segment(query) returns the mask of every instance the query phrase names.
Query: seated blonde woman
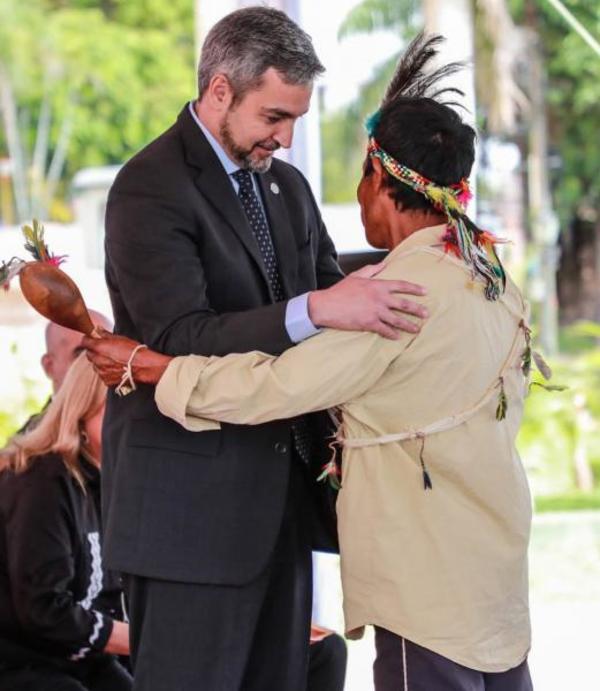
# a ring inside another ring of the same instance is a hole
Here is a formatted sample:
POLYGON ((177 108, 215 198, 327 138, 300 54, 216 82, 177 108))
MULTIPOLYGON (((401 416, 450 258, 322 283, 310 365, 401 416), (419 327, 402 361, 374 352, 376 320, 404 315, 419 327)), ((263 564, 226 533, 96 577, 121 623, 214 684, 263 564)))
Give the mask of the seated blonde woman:
POLYGON ((114 655, 129 655, 128 625, 122 621, 120 587, 116 577, 102 570, 100 504, 101 429, 107 389, 82 353, 71 366, 61 386, 34 429, 14 437, 0 453, 0 658, 0 688, 12 691, 128 691, 132 685, 131 677, 114 655))
POLYGON ((531 506, 527 481, 515 445, 525 395, 529 340, 524 299, 497 259, 493 237, 477 228, 464 213, 473 159, 475 134, 452 109, 427 96, 441 77, 458 68, 453 64, 428 75, 423 72, 439 40, 419 37, 401 61, 378 113, 369 121, 369 145, 358 193, 367 238, 374 247, 390 249, 381 278, 411 280, 429 288, 423 302, 430 314, 419 334, 401 334, 393 341, 370 333, 326 330, 277 358, 261 353, 212 357, 168 357, 143 349, 132 355, 135 343, 120 337, 85 341, 93 361, 106 382, 114 386, 122 379, 124 363, 131 362, 134 381, 157 385, 155 399, 160 410, 188 429, 200 432, 227 424, 255 424, 337 406, 342 417, 338 437, 344 451, 337 505, 346 633, 358 637, 366 625, 374 625, 377 654, 374 673, 376 690, 447 691, 529 691, 531 684, 526 660, 530 644, 527 567, 531 506))

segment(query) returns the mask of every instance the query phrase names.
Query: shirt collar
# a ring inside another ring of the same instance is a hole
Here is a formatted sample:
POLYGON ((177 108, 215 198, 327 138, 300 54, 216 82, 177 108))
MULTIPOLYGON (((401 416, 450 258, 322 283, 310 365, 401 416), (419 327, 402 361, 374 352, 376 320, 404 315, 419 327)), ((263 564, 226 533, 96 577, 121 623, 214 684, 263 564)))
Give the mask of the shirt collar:
POLYGON ((423 228, 413 233, 400 243, 388 254, 386 259, 388 260, 397 254, 403 253, 408 250, 423 246, 428 246, 443 245, 442 239, 446 232, 447 224, 439 224, 439 225, 423 228))
POLYGON ((222 165, 228 175, 230 175, 240 169, 240 166, 231 160, 223 148, 217 140, 200 120, 195 110, 193 101, 190 101, 188 105, 190 113, 193 118, 202 131, 206 138, 210 144, 222 165))

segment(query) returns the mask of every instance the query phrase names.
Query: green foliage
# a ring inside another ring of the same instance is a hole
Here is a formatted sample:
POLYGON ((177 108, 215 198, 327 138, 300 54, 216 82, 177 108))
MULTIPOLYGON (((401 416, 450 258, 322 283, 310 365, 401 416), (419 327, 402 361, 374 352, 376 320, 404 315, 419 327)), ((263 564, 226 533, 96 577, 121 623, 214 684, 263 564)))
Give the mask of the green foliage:
POLYGON ((594 349, 600 342, 600 324, 588 321, 579 321, 565 329, 561 330, 559 335, 560 341, 560 352, 568 354, 575 354, 594 349))
MULTIPOLYGON (((568 223, 575 214, 587 215, 588 211, 600 208, 600 177, 598 173, 598 161, 600 157, 600 138, 597 133, 600 116, 600 58, 566 22, 548 2, 536 2, 533 15, 542 43, 548 79, 547 102, 549 111, 550 145, 560 156, 561 166, 554 174, 554 194, 557 207, 563 221, 568 223)), ((594 0, 566 0, 565 4, 578 20, 596 37, 600 36, 600 3, 594 0)), ((510 4, 517 22, 526 22, 531 19, 532 13, 527 11, 528 0, 511 0, 510 4)))
POLYGON ((5 400, 2 410, 0 410, 0 448, 4 447, 10 437, 18 431, 31 416, 41 411, 47 399, 39 394, 39 384, 28 379, 23 380, 24 399, 20 402, 18 406, 9 404, 5 400))
MULTIPOLYGON (((369 81, 363 85, 357 98, 346 107, 334 113, 324 115, 322 119, 323 183, 323 198, 326 203, 347 203, 356 199, 356 188, 360 177, 365 154, 366 134, 364 127, 365 121, 378 107, 398 61, 399 54, 395 54, 375 67, 369 81)), ((371 33, 382 30, 392 30, 407 41, 414 37, 422 25, 420 10, 421 3, 414 0, 395 2, 388 0, 364 0, 351 10, 339 29, 338 35, 340 39, 357 34, 371 33)))
POLYGON ((2 410, 0 410, 0 449, 4 446, 8 440, 19 428, 19 423, 22 421, 15 418, 17 417, 13 413, 2 410))
POLYGON ((362 164, 365 157, 367 137, 364 125, 366 119, 378 108, 385 89, 392 75, 399 56, 397 53, 374 69, 372 79, 363 87, 359 96, 348 106, 337 112, 322 117, 323 183, 323 198, 326 203, 346 203, 356 200, 356 188, 361 176, 362 164))
POLYGON ((555 495, 536 496, 534 503, 536 513, 559 511, 598 510, 600 510, 600 490, 596 490, 592 493, 586 494, 581 492, 573 491, 555 495))
MULTIPOLYGON (((68 123, 68 146, 63 178, 67 180, 79 169, 86 166, 120 163, 171 124, 180 108, 194 93, 193 3, 186 0, 115 0, 110 1, 74 0, 0 0, 0 66, 6 73, 15 96, 25 152, 31 152, 39 135, 40 114, 45 101, 51 112, 48 153, 45 163, 49 162, 68 123)), ((8 154, 5 134, 0 128, 0 156, 8 154)), ((69 185, 61 185, 58 189, 67 190, 69 185)))
POLYGON ((322 164, 323 198, 326 203, 345 203, 355 199, 356 189, 360 176, 361 164, 360 153, 360 145, 356 140, 356 129, 354 125, 346 116, 345 112, 339 112, 323 118, 321 126, 323 158, 322 164))
POLYGON ((185 100, 193 93, 191 53, 187 56, 178 49, 173 37, 159 29, 134 30, 108 22, 97 11, 89 10, 84 12, 72 10, 61 14, 55 21, 55 29, 61 38, 65 60, 72 76, 70 91, 62 96, 65 101, 70 95, 78 103, 69 165, 66 173, 72 173, 82 166, 121 162, 155 136, 170 123, 185 100), (77 29, 83 24, 89 25, 95 40, 90 41, 89 36, 77 29))
MULTIPOLYGON (((10 393, 5 389, 3 393, 2 407, 0 411, 0 449, 4 446, 11 436, 18 431, 31 416, 42 410, 50 395, 50 382, 46 379, 35 380, 21 374, 18 380, 20 384, 14 392, 10 393)), ((11 371, 21 373, 23 370, 17 341, 10 341, 2 354, 3 366, 7 372, 11 371)))
POLYGON ((340 27, 338 34, 339 38, 362 33, 371 33, 378 30, 397 30, 409 37, 420 10, 420 3, 415 0, 408 0, 391 2, 387 0, 364 0, 352 9, 340 27))
MULTIPOLYGON (((586 495, 577 491, 574 462, 576 448, 584 449, 594 477, 594 496, 600 493, 600 436, 598 430, 600 415, 600 347, 596 339, 594 347, 590 348, 590 342, 581 338, 597 338, 600 334, 600 324, 582 323, 564 330, 564 340, 582 348, 563 355, 552 362, 554 385, 567 385, 566 391, 547 391, 535 386, 526 401, 524 419, 517 443, 525 463, 541 508, 560 507, 562 502, 587 506, 586 495)), ((589 501, 595 501, 591 495, 589 501)))

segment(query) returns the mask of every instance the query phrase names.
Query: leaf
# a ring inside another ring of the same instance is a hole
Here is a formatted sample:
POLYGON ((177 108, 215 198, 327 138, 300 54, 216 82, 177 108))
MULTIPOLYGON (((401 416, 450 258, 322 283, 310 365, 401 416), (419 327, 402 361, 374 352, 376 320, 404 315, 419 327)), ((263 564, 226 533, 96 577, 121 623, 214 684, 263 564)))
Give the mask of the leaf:
POLYGON ((339 478, 340 472, 335 460, 331 460, 322 467, 322 471, 317 478, 317 482, 327 481, 332 489, 337 490, 341 489, 341 484, 339 478))
POLYGON ((523 352, 522 357, 522 361, 521 368, 524 376, 527 377, 530 375, 531 370, 532 356, 531 348, 528 344, 523 352))
POLYGON ((552 376, 552 371, 540 353, 536 351, 533 351, 532 354, 535 364, 540 373, 546 380, 550 380, 552 376))
POLYGON ((502 382, 498 400, 498 404, 496 410, 496 420, 501 421, 505 419, 507 410, 507 399, 502 382))
POLYGON ((530 390, 534 386, 538 386, 550 392, 561 392, 570 388, 564 385, 554 385, 546 384, 542 382, 535 381, 530 383, 529 388, 530 390))
POLYGON ((317 482, 320 482, 325 481, 329 473, 328 466, 324 466, 321 473, 320 473, 316 479, 317 482))
POLYGON ((329 484, 331 488, 335 491, 339 491, 341 488, 341 484, 337 475, 338 474, 330 474, 328 477, 329 484))
POLYGON ((585 336, 600 339, 600 324, 589 321, 579 321, 566 329, 564 329, 574 335, 585 336))

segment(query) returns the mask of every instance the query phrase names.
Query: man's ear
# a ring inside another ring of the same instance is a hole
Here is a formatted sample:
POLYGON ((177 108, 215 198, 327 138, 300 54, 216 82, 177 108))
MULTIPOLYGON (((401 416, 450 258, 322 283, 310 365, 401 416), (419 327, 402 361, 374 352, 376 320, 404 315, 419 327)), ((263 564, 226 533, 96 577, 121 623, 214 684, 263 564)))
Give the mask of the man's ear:
POLYGON ((210 81, 208 87, 206 94, 211 105, 214 109, 220 112, 227 111, 232 103, 234 94, 231 84, 228 79, 224 74, 215 74, 210 81))
POLYGON ((374 157, 370 160, 372 161, 373 173, 372 171, 374 185, 376 190, 379 191, 383 188, 384 184, 384 179, 387 174, 384 169, 382 164, 379 158, 374 157))
POLYGON ((394 200, 393 191, 385 184, 388 174, 379 158, 373 156, 372 161, 373 171, 372 173, 374 188, 377 193, 382 193, 391 200, 396 210, 401 211, 403 207, 401 203, 394 200))
POLYGON ((52 377, 53 360, 51 355, 45 352, 41 359, 41 365, 47 377, 52 381, 53 375, 52 377))

